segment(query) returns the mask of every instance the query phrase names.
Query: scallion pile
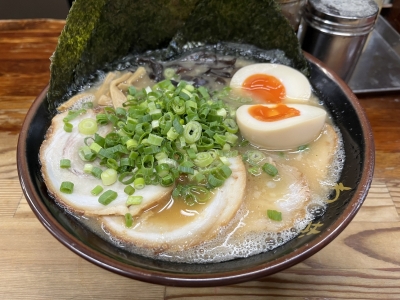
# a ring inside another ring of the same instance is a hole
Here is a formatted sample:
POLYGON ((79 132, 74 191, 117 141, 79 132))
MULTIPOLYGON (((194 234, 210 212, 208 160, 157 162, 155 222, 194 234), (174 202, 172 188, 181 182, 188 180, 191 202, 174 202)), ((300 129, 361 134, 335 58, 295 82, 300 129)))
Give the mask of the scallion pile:
MULTIPOLYGON (((122 107, 117 108, 107 107, 96 116, 98 126, 113 124, 113 131, 104 136, 91 131, 95 126, 85 118, 86 124, 79 126, 93 134, 85 138, 85 146, 79 150, 79 155, 85 162, 85 172, 107 181, 103 185, 112 185, 115 175, 122 184, 133 186, 136 190, 148 185, 172 186, 179 177, 184 177, 185 188, 178 184, 172 196, 183 198, 190 206, 194 202, 203 202, 209 198, 209 190, 221 186, 231 174, 228 158, 236 156, 238 151, 232 151, 231 147, 236 144, 238 127, 234 119, 234 112, 221 100, 216 97, 212 97, 207 89, 203 87, 196 88, 183 80, 175 84, 170 80, 164 80, 148 88, 138 90, 132 86, 128 90, 127 100, 122 107), (95 161, 99 162, 100 168, 93 166, 95 161)), ((84 111, 72 113, 70 117, 80 115, 84 111)))

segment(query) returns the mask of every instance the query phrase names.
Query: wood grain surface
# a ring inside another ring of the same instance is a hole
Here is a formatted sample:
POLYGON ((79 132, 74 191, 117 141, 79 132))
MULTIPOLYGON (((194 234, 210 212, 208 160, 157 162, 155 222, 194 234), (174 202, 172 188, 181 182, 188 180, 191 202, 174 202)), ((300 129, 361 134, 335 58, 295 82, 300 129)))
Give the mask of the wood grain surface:
POLYGON ((26 113, 35 98, 49 81, 49 58, 54 50, 64 22, 55 20, 22 20, 16 21, 0 21, 0 299, 191 299, 400 299, 400 145, 400 93, 360 96, 360 101, 370 119, 376 144, 376 164, 374 180, 366 201, 353 221, 334 241, 318 253, 294 267, 268 277, 236 285, 210 288, 185 288, 167 287, 140 282, 117 275, 93 265, 70 251, 49 234, 33 214, 21 191, 16 168, 16 149, 18 135, 26 113))

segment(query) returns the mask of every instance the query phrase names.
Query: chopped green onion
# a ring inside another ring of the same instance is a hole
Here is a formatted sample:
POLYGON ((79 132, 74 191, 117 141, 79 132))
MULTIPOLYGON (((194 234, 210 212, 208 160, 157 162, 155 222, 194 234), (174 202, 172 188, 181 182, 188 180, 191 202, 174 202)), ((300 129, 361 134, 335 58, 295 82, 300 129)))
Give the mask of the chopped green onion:
POLYGON ((94 135, 94 142, 101 146, 102 147, 104 147, 105 143, 105 138, 104 138, 98 134, 96 132, 94 135))
MULTIPOLYGON (((134 160, 133 160, 128 157, 124 157, 120 159, 119 166, 122 167, 127 167, 134 166, 134 160)), ((117 169, 117 165, 115 165, 111 168, 117 169)))
POLYGON ((138 144, 138 141, 134 139, 130 139, 126 141, 126 145, 128 150, 132 150, 137 148, 138 144))
POLYGON ((184 137, 186 142, 190 144, 197 142, 200 139, 202 131, 202 127, 200 123, 196 121, 191 121, 187 123, 184 129, 183 134, 184 137))
POLYGON ((223 121, 223 125, 227 132, 232 133, 234 134, 238 132, 238 126, 236 122, 232 119, 228 118, 223 121))
POLYGON ((95 177, 99 179, 101 179, 101 176, 102 172, 103 172, 101 168, 97 167, 94 166, 91 171, 91 174, 95 177))
POLYGON ((176 74, 174 69, 170 68, 165 68, 163 72, 163 74, 166 79, 170 79, 174 78, 176 74))
POLYGON ((172 194, 172 197, 176 199, 177 198, 181 198, 187 205, 192 206, 196 203, 202 204, 206 202, 211 198, 212 194, 206 187, 197 185, 177 185, 172 194))
POLYGON ((158 128, 160 124, 159 120, 153 120, 151 123, 152 128, 154 129, 158 128))
POLYGON ((68 111, 68 113, 67 115, 63 120, 64 123, 68 123, 80 115, 86 113, 86 111, 85 109, 82 109, 78 110, 72 110, 68 111))
POLYGON ((139 155, 137 152, 132 151, 129 155, 129 159, 133 160, 133 161, 137 159, 139 155))
POLYGON ((231 164, 227 157, 221 156, 219 158, 222 163, 228 166, 231 164))
POLYGON ((71 161, 68 159, 61 159, 60 162, 60 167, 63 168, 70 168, 71 166, 71 161))
POLYGON ((212 139, 204 136, 202 136, 199 141, 197 145, 198 149, 201 151, 209 150, 213 148, 214 147, 214 143, 212 139))
POLYGON ((262 161, 266 157, 264 153, 258 150, 248 150, 250 151, 246 151, 243 157, 250 165, 256 165, 262 161))
POLYGON ((160 164, 158 164, 155 168, 157 175, 162 178, 163 177, 164 177, 169 174, 170 166, 168 164, 164 163, 160 164))
MULTIPOLYGON (((192 94, 188 91, 184 89, 182 89, 182 90, 179 94, 179 96, 181 99, 188 100, 191 98, 192 94)), ((185 111, 183 108, 183 112, 185 111)), ((179 114, 178 111, 177 114, 179 114)))
MULTIPOLYGON (((196 158, 196 154, 197 154, 195 150, 196 149, 190 148, 188 150, 187 148, 187 152, 186 150, 188 156, 190 159, 194 159, 196 158)), ((195 145, 194 143, 193 145, 195 145)))
POLYGON ((178 170, 180 173, 187 174, 194 174, 194 170, 193 168, 180 165, 179 167, 178 165, 178 170))
POLYGON ((221 177, 225 179, 226 179, 232 174, 232 170, 226 165, 221 165, 223 166, 220 166, 217 170, 221 177))
POLYGON ((214 160, 214 158, 211 154, 210 152, 200 152, 196 154, 196 157, 193 161, 195 165, 202 168, 205 167, 209 166, 214 160))
POLYGON ((130 185, 128 185, 124 188, 124 192, 128 195, 131 195, 135 193, 135 189, 130 185))
POLYGON ((158 162, 159 161, 163 159, 168 158, 168 154, 164 152, 160 152, 155 154, 155 158, 158 162))
POLYGON ((104 110, 108 115, 111 114, 115 114, 115 109, 112 107, 105 107, 104 110))
MULTIPOLYGON (((158 184, 171 187, 182 174, 189 179, 181 197, 188 203, 202 202, 206 197, 199 197, 197 188, 189 188, 193 183, 200 184, 207 189, 221 186, 232 173, 228 158, 237 156, 238 151, 231 151, 231 147, 237 144, 238 138, 236 134, 238 127, 235 121, 235 110, 225 105, 221 97, 232 97, 228 90, 213 94, 212 99, 206 87, 197 88, 184 81, 180 81, 176 86, 168 78, 150 87, 142 89, 128 88, 127 102, 121 108, 104 107, 104 114, 97 114, 96 120, 88 118, 81 121, 79 126, 90 130, 81 132, 92 136, 85 138, 85 146, 78 151, 83 161, 97 161, 93 164, 108 169, 104 171, 89 164, 85 165, 84 172, 105 180, 101 186, 111 184, 117 180, 126 185, 125 191, 128 195, 136 189, 142 189, 147 185, 158 184), (97 133, 97 127, 108 122, 112 123, 114 130, 103 137, 97 133)), ((71 118, 84 112, 83 111, 71 113, 71 118)), ((176 77, 175 70, 171 69, 171 75, 176 77)))
POLYGON ((152 145, 151 146, 145 147, 143 149, 143 153, 146 155, 155 154, 160 152, 160 148, 158 146, 152 145))
POLYGON ((267 210, 267 214, 268 218, 274 221, 282 221, 282 213, 278 211, 274 210, 267 210))
POLYGON ((218 187, 222 186, 225 180, 218 178, 213 174, 209 174, 208 178, 207 181, 208 179, 208 184, 212 187, 218 187))
POLYGON ((147 133, 151 132, 151 125, 148 123, 140 123, 136 125, 135 130, 136 133, 142 135, 140 134, 147 133))
POLYGON ((196 196, 196 201, 199 203, 204 203, 208 201, 211 198, 212 194, 208 189, 202 186, 192 186, 190 190, 192 191, 190 192, 196 196))
POLYGON ((163 177, 161 177, 160 184, 165 187, 170 186, 173 184, 175 180, 172 174, 169 174, 163 177))
POLYGON ((158 162, 158 164, 164 164, 162 163, 168 164, 171 168, 175 168, 178 167, 178 164, 176 160, 172 159, 167 157, 167 158, 160 159, 158 162))
POLYGON ((307 145, 302 145, 298 147, 298 151, 303 151, 308 149, 310 147, 307 145))
POLYGON ((73 126, 70 122, 64 122, 64 127, 63 127, 65 132, 72 132, 73 126))
POLYGON ((116 126, 119 120, 119 119, 116 115, 110 114, 107 115, 109 121, 115 126, 116 126))
POLYGON ((93 102, 89 101, 90 102, 84 102, 82 105, 83 108, 86 109, 92 109, 94 105, 93 106, 93 102))
POLYGON ((150 145, 162 146, 161 145, 164 139, 163 137, 155 135, 150 133, 147 140, 150 145))
POLYGON ((111 147, 119 144, 120 140, 120 136, 116 133, 110 132, 112 133, 108 133, 105 137, 105 146, 107 147, 111 147))
POLYGON ((74 186, 73 182, 65 181, 61 183, 60 190, 62 193, 71 194, 72 194, 74 186))
POLYGON ((213 138, 217 144, 222 145, 220 146, 224 146, 227 140, 226 136, 224 135, 219 134, 215 134, 213 137, 213 138))
POLYGON ((238 136, 232 133, 226 132, 225 131, 226 142, 232 145, 235 145, 238 139, 238 136))
POLYGON ((96 153, 100 153, 99 152, 102 148, 102 146, 101 146, 95 142, 94 142, 88 147, 96 153))
POLYGON ((136 93, 137 92, 135 87, 134 86, 130 86, 128 89, 128 91, 129 95, 130 95, 134 96, 136 93))
POLYGON ((193 177, 192 175, 192 180, 195 182, 200 184, 201 183, 205 184, 207 179, 206 176, 203 172, 197 172, 196 174, 196 171, 193 177))
POLYGON ((190 91, 188 92, 192 92, 196 89, 195 88, 193 85, 189 84, 187 84, 184 89, 185 90, 190 91))
POLYGON ((112 190, 107 190, 98 198, 98 202, 104 205, 107 205, 117 198, 118 195, 117 192, 116 192, 112 190))
POLYGON ((239 143, 240 148, 241 147, 244 147, 248 145, 249 145, 249 141, 248 141, 244 139, 239 143))
POLYGON ((83 171, 85 172, 83 173, 91 174, 92 168, 93 170, 93 165, 91 164, 85 164, 84 167, 83 171))
POLYGON ((128 198, 126 202, 127 207, 128 206, 133 205, 137 205, 141 204, 143 200, 143 196, 128 196, 128 198))
POLYGON ((102 172, 100 176, 101 176, 102 183, 107 186, 110 185, 114 184, 117 180, 117 172, 115 169, 109 168, 102 172))
POLYGON ((125 226, 128 228, 132 227, 133 223, 133 219, 132 214, 128 213, 126 213, 124 217, 125 217, 125 226))
POLYGON ((210 96, 206 88, 202 86, 201 85, 198 89, 198 90, 203 98, 208 99, 206 100, 210 99, 210 96))
POLYGON ((120 117, 124 117, 126 115, 126 111, 125 109, 121 107, 117 107, 115 110, 116 115, 120 117))
POLYGON ((138 177, 140 178, 136 178, 133 183, 136 190, 137 189, 143 189, 145 186, 145 182, 144 178, 138 177))
POLYGON ((91 150, 89 146, 82 146, 79 150, 78 154, 83 161, 94 161, 96 158, 96 153, 91 150))
POLYGON ((171 141, 173 141, 177 139, 179 135, 179 134, 175 129, 174 127, 171 127, 167 133, 167 139, 171 141))
POLYGON ((117 170, 118 168, 118 163, 115 159, 111 158, 107 158, 106 163, 107 167, 111 169, 117 170))
POLYGON ((225 108, 221 108, 217 110, 216 114, 224 118, 225 119, 227 115, 227 112, 225 108))
POLYGON ((85 118, 79 122, 78 127, 79 132, 85 135, 92 135, 97 132, 98 129, 96 120, 89 118, 85 118))
POLYGON ((120 174, 118 180, 122 183, 127 185, 133 183, 135 179, 134 174, 133 172, 125 172, 120 174))
POLYGON ((91 190, 91 194, 95 196, 99 195, 103 190, 103 187, 99 185, 98 185, 91 190))
POLYGON ((96 120, 98 124, 102 125, 106 125, 109 121, 106 114, 100 113, 102 114, 97 114, 96 116, 96 120))
POLYGON ((274 165, 269 163, 265 163, 262 167, 263 171, 265 172, 269 175, 273 177, 277 175, 278 174, 278 170, 277 169, 274 165))
POLYGON ((180 119, 178 117, 174 117, 176 118, 174 119, 172 125, 175 130, 179 136, 181 134, 184 132, 184 129, 181 123, 180 124, 180 119))
POLYGON ((253 166, 249 168, 248 167, 248 172, 254 176, 257 176, 261 174, 261 168, 258 166, 253 166))

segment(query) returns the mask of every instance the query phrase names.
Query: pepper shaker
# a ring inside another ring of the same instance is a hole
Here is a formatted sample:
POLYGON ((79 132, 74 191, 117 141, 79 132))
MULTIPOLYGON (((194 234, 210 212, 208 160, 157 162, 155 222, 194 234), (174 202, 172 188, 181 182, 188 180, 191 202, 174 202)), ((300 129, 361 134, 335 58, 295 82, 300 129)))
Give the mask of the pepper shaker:
POLYGON ((335 72, 346 82, 350 79, 364 46, 370 32, 372 31, 380 9, 374 0, 309 0, 302 11, 302 18, 298 32, 298 36, 300 43, 302 49, 319 59, 335 72))

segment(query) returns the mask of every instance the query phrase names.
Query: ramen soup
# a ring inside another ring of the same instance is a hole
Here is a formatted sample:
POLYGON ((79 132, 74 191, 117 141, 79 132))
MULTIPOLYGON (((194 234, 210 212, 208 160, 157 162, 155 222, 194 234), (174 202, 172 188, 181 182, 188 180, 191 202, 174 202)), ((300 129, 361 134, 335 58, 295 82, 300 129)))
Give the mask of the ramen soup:
POLYGON ((222 56, 200 52, 174 61, 160 62, 149 59, 139 60, 139 66, 129 71, 116 71, 105 74, 98 83, 77 94, 59 107, 40 150, 43 176, 50 193, 58 203, 97 233, 117 246, 138 254, 158 259, 191 263, 219 262, 252 255, 273 249, 296 237, 315 218, 324 213, 329 195, 340 175, 344 161, 341 135, 330 119, 323 105, 313 93, 308 79, 298 71, 283 65, 253 62, 231 56, 222 56))

